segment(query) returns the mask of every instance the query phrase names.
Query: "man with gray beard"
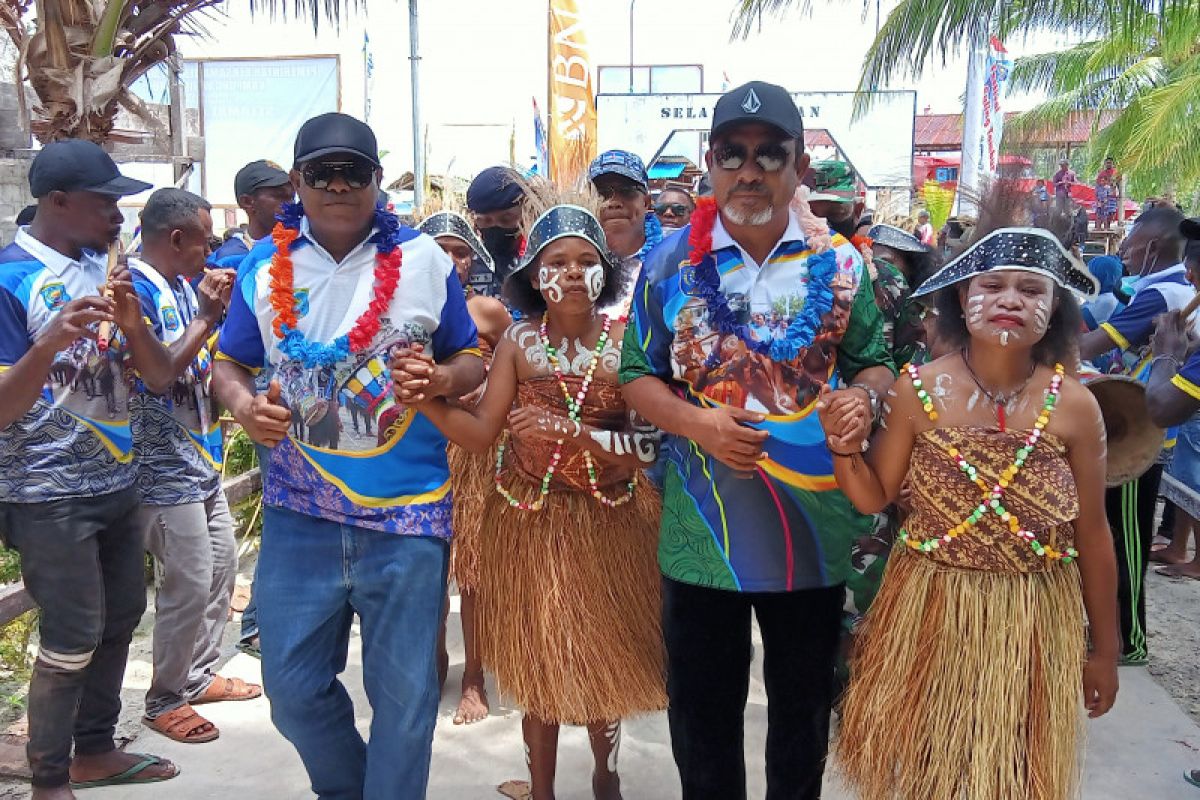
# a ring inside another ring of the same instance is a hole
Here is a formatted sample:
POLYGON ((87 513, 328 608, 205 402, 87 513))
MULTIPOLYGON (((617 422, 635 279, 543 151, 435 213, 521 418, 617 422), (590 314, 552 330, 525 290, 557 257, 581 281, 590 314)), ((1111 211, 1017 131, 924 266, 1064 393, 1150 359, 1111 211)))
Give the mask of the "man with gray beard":
POLYGON ((751 614, 756 616, 762 636, 768 715, 766 762, 768 800, 815 800, 820 796, 834 686, 834 669, 852 542, 871 533, 873 520, 855 511, 830 477, 832 458, 850 456, 848 432, 866 433, 878 418, 879 401, 894 380, 879 310, 858 250, 839 235, 825 248, 811 248, 789 204, 808 165, 800 113, 786 89, 754 81, 725 94, 715 106, 707 162, 714 196, 700 199, 687 228, 647 254, 624 339, 621 379, 628 404, 666 434, 660 457, 664 500, 658 562, 663 573, 663 631, 668 654, 669 724, 685 800, 746 798, 743 723, 751 660, 751 614), (814 409, 825 403, 835 423, 824 431, 814 409), (777 318, 786 330, 775 336, 760 320, 777 318))

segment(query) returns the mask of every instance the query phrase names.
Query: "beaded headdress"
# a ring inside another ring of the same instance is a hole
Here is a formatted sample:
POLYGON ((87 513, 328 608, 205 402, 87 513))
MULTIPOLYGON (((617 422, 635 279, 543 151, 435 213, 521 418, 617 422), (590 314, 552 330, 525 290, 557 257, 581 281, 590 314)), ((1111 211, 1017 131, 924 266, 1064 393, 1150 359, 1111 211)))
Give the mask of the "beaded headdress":
POLYGON ((494 272, 494 265, 491 257, 476 235, 469 222, 460 214, 449 211, 440 211, 424 219, 418 226, 418 230, 432 237, 447 236, 458 238, 470 247, 473 252, 494 272))
POLYGON ((1019 227, 999 228, 982 237, 922 284, 912 295, 916 297, 932 293, 988 271, 1017 270, 1041 274, 1051 278, 1060 286, 1087 297, 1093 297, 1098 291, 1096 280, 1050 231, 1041 228, 1019 227))
POLYGON ((552 207, 539 216, 530 228, 527 237, 526 253, 516 271, 517 273, 536 261, 542 250, 549 244, 562 238, 573 237, 583 238, 592 244, 597 250, 602 260, 608 268, 615 269, 615 262, 609 250, 601 224, 591 212, 581 206, 569 204, 560 204, 552 207))

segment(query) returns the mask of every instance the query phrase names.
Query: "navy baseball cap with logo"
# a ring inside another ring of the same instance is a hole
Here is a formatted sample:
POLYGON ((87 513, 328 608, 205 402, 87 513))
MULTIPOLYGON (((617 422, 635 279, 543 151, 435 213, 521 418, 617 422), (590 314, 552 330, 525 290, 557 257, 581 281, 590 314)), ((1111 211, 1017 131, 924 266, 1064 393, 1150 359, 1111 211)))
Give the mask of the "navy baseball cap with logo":
POLYGON ((800 112, 788 91, 780 86, 760 81, 751 81, 724 94, 716 103, 711 124, 710 138, 715 138, 723 129, 742 124, 758 123, 773 126, 791 138, 802 138, 804 133, 803 122, 800 112))
POLYGON ((235 176, 235 193, 237 197, 252 194, 259 189, 276 187, 290 184, 290 175, 279 165, 267 160, 256 160, 247 164, 238 171, 235 176))
POLYGON ((151 184, 122 175, 112 158, 98 144, 82 139, 67 139, 48 144, 34 158, 28 177, 31 194, 35 198, 41 198, 53 191, 85 191, 117 197, 135 195, 152 188, 151 184))
POLYGON ((593 182, 602 175, 613 174, 627 178, 637 184, 645 191, 649 190, 647 170, 641 158, 633 153, 621 150, 609 150, 599 155, 589 166, 589 179, 593 182))
POLYGON ((377 141, 374 133, 367 124, 349 115, 337 112, 330 112, 308 119, 298 131, 294 147, 294 164, 300 164, 325 155, 344 153, 361 157, 377 167, 380 166, 377 141))

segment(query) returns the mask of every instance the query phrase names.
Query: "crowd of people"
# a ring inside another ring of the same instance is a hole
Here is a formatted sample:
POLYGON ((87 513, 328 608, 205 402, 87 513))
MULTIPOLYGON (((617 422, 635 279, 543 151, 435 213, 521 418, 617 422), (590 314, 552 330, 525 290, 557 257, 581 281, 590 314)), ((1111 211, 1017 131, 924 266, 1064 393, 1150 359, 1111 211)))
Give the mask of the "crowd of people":
POLYGON ((723 94, 712 112, 705 192, 672 185, 654 194, 642 159, 626 150, 602 152, 570 187, 495 166, 474 177, 459 208, 448 198, 407 226, 387 206, 375 133, 348 114, 321 114, 299 128, 290 169, 256 159, 236 174, 235 191, 248 222, 214 246, 211 204, 184 189, 155 190, 142 209, 139 246, 119 256, 120 198, 145 191, 95 145, 74 139, 45 146, 28 176, 37 210, 0 255, 0 528, 42 613, 30 694, 28 755, 36 800, 64 800, 83 787, 167 781, 180 769, 162 758, 117 750, 114 737, 128 646, 145 606, 145 553, 161 563, 144 725, 180 743, 210 743, 221 734, 197 707, 268 696, 274 725, 299 753, 315 795, 326 800, 425 797, 438 702, 448 671, 445 625, 450 579, 460 590, 465 659, 455 724, 473 724, 490 714, 484 672, 521 711, 531 799, 554 797, 560 725, 587 727, 595 798, 619 798, 621 720, 666 709, 684 800, 745 797, 744 716, 757 620, 768 702, 767 797, 820 798, 834 710, 842 717, 833 762, 861 798, 1063 799, 1077 790, 1081 717, 1106 714, 1118 695, 1117 663, 1146 663, 1144 571, 1153 557, 1184 577, 1200 575, 1187 547, 1200 519, 1200 365, 1185 308, 1200 285, 1200 224, 1165 206, 1142 214, 1116 257, 1083 264, 1067 204, 1050 213, 1000 183, 981 200, 979 217, 934 228, 925 210, 911 227, 874 222, 843 163, 809 164, 801 115, 783 87, 755 81, 723 94), (262 687, 217 672, 237 565, 232 519, 220 484, 221 414, 228 413, 257 445, 263 476, 262 542, 239 646, 262 659, 262 687), (1108 489, 1103 409, 1078 376, 1101 372, 1140 378, 1153 424, 1179 427, 1171 457, 1108 489), (357 618, 371 730, 364 739, 341 674, 357 618), (1159 482, 1176 509, 1171 544, 1150 551, 1159 482))

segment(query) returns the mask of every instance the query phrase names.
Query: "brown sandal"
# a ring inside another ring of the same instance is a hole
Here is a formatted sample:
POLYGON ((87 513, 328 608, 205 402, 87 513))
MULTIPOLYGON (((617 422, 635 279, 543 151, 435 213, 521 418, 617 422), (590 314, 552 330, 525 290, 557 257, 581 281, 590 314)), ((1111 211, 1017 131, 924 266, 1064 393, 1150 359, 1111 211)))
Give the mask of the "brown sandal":
POLYGON ((205 743, 219 738, 219 730, 209 721, 201 716, 188 703, 154 718, 143 717, 142 724, 179 743, 205 743), (209 730, 203 730, 206 725, 209 730))
POLYGON ((191 701, 192 705, 229 701, 243 701, 255 699, 263 695, 261 686, 248 683, 239 678, 227 678, 217 675, 202 694, 191 701))

